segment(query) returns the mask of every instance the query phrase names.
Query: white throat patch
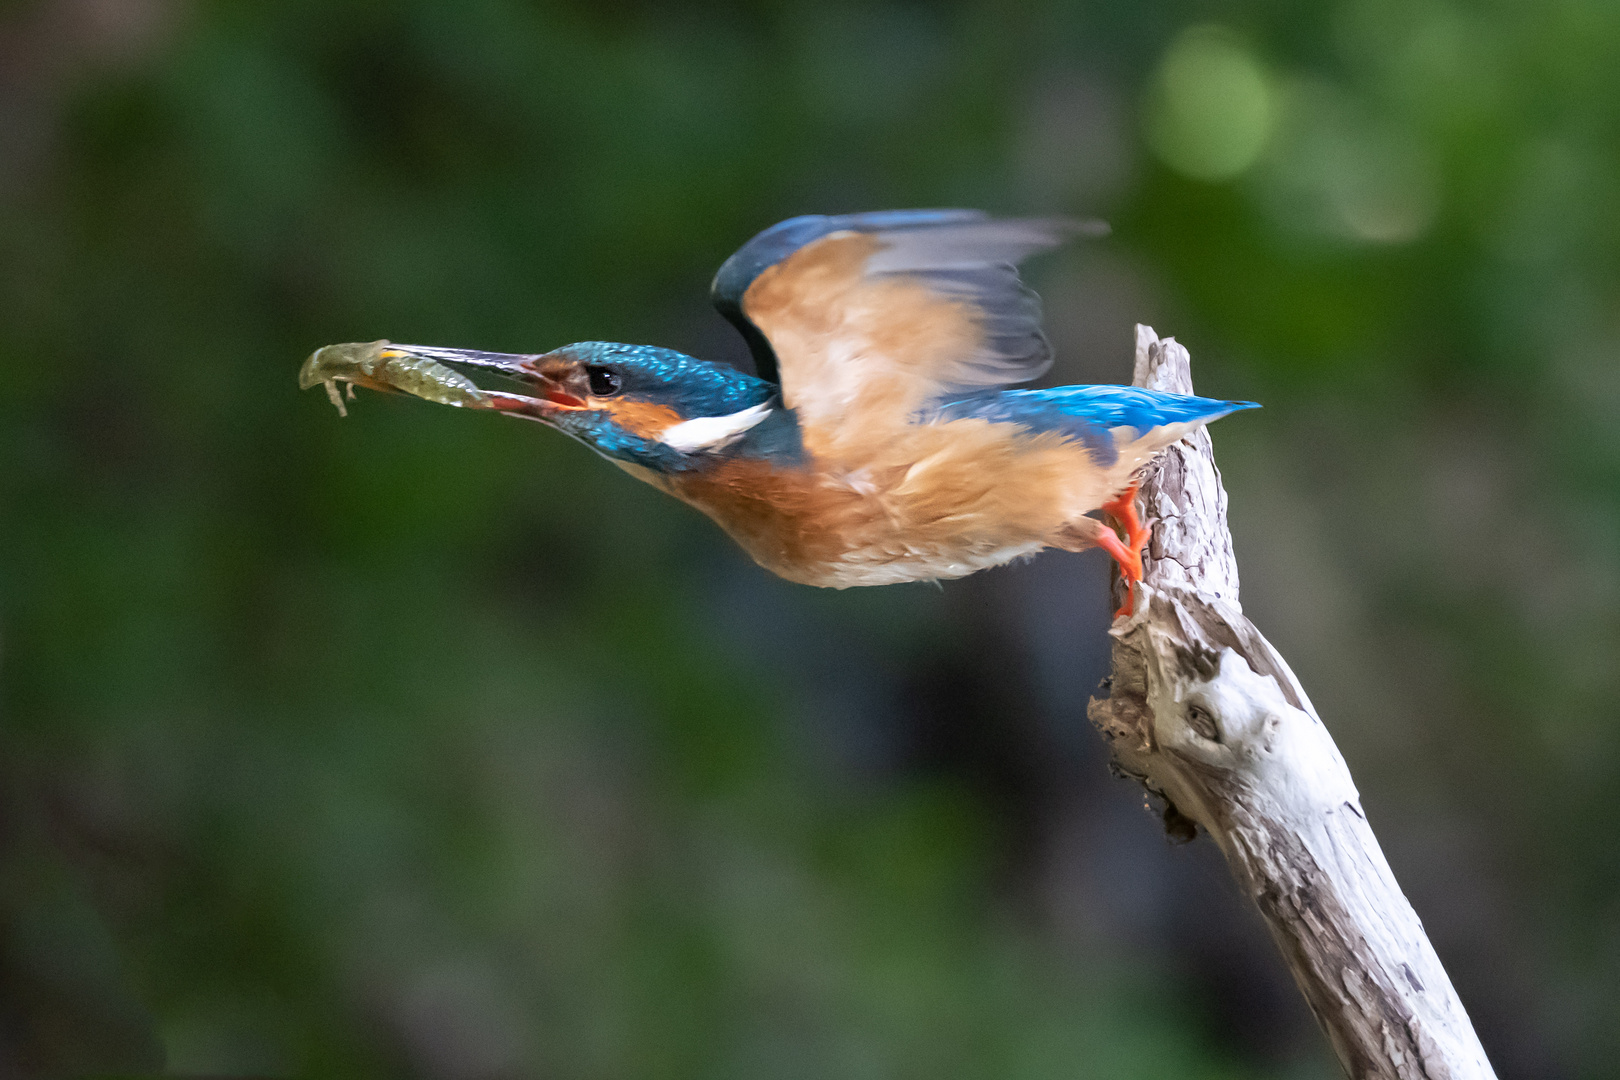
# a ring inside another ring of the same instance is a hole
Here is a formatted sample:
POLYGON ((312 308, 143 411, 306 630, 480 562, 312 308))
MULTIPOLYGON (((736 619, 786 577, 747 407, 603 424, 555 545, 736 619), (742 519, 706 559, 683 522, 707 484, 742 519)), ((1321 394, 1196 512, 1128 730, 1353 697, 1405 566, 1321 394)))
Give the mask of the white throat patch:
POLYGON ((717 451, 737 441, 749 430, 764 420, 772 410, 768 402, 729 415, 696 418, 673 425, 662 432, 659 438, 662 443, 681 452, 717 451))

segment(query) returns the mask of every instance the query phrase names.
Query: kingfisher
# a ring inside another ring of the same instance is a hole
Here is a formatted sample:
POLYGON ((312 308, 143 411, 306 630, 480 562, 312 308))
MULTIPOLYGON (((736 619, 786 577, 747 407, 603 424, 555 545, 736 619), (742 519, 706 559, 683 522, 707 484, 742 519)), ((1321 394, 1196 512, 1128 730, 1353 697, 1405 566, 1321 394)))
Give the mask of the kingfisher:
POLYGON ((1036 295, 1019 278, 1021 260, 1100 226, 1063 219, 998 219, 973 210, 905 210, 791 218, 761 232, 723 263, 712 283, 712 301, 747 341, 758 375, 656 346, 592 341, 531 355, 383 343, 322 349, 304 365, 303 385, 324 382, 341 410, 335 382, 416 393, 448 404, 493 410, 538 421, 582 442, 616 466, 707 514, 765 568, 795 583, 836 588, 953 579, 1054 548, 1070 551, 1100 548, 1113 557, 1128 585, 1120 615, 1130 615, 1149 531, 1134 507, 1138 477, 1158 451, 1214 419, 1255 404, 1172 394, 1117 384, 1010 389, 1044 374, 1053 362, 1036 295), (523 393, 486 391, 456 369, 493 372, 522 384, 523 393))

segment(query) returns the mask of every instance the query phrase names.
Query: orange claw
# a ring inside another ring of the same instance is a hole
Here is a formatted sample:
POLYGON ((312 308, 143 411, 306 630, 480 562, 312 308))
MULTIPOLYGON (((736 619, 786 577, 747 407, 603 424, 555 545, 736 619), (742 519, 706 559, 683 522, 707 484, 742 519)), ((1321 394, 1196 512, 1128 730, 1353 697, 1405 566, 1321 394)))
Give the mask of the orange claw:
POLYGON ((1097 543, 1115 559, 1127 584, 1126 598, 1114 617, 1129 617, 1134 612, 1134 585, 1142 580, 1142 553, 1151 535, 1150 530, 1143 525, 1137 513, 1135 503, 1139 486, 1133 482, 1127 489, 1114 499, 1102 505, 1101 509, 1116 520, 1125 531, 1123 543, 1112 530, 1105 528, 1099 529, 1097 543))

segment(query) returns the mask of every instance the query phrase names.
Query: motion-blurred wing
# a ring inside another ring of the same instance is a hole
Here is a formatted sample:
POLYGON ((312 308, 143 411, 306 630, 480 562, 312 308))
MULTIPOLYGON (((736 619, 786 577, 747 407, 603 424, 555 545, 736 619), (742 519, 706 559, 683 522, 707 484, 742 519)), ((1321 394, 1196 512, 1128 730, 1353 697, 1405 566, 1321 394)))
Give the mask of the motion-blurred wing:
POLYGON ((1032 253, 1056 246, 1070 236, 1104 228, 1059 219, 993 220, 974 210, 918 210, 789 219, 761 233, 723 264, 712 287, 715 304, 747 337, 761 375, 781 382, 785 404, 795 409, 808 432, 818 429, 837 442, 874 435, 908 421, 920 407, 945 395, 1035 379, 1050 366, 1050 349, 1041 331, 1039 300, 1019 279, 1015 264, 1032 253))

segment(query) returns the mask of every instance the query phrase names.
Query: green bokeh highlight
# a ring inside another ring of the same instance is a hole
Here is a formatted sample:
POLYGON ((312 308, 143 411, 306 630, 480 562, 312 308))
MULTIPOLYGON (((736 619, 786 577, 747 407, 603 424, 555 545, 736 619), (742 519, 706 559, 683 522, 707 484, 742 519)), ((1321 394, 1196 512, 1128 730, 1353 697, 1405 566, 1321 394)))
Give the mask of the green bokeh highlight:
POLYGON ((0 293, 0 1072, 25 1076, 158 1072, 327 1077, 1308 1077, 1333 1069, 1263 937, 1202 847, 1168 852, 1134 790, 1109 780, 1082 715, 1107 627, 1101 562, 1057 557, 944 587, 820 593, 769 580, 699 517, 536 426, 364 393, 345 421, 295 380, 315 346, 380 338, 521 352, 605 337, 741 361, 745 351, 705 301, 712 270, 756 230, 793 213, 934 205, 1107 217, 1115 235, 1036 267, 1065 381, 1124 380, 1134 320, 1189 343, 1202 392, 1266 403, 1217 429, 1250 611, 1296 666, 1351 762, 1370 815, 1504 1077, 1611 1076, 1620 1004, 1620 736, 1620 375, 1620 14, 1600 0, 1500 3, 859 5, 444 2, 83 4, 37 0, 1 12, 0 293))

